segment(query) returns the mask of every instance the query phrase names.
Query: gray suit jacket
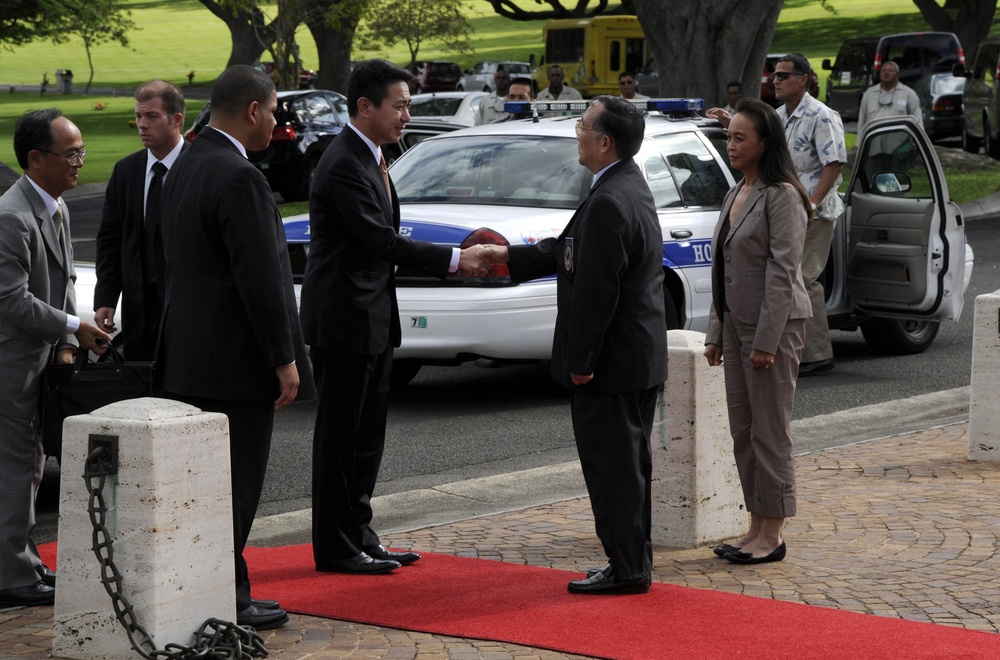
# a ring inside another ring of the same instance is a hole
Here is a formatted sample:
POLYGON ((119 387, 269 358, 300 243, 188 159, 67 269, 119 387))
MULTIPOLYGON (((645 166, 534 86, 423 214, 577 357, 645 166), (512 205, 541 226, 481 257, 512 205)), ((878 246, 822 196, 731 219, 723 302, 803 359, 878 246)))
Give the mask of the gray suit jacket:
POLYGON ((724 287, 726 304, 734 318, 757 326, 753 348, 771 354, 776 353, 778 342, 789 319, 804 319, 812 316, 811 305, 801 274, 801 260, 807 225, 807 215, 800 194, 789 184, 767 185, 758 180, 748 195, 721 248, 718 244, 720 231, 731 209, 742 182, 731 189, 724 200, 719 221, 714 231, 712 244, 713 266, 713 301, 705 343, 722 346, 722 325, 717 311, 720 286, 724 287), (717 282, 717 274, 724 272, 723 282, 717 282))
POLYGON ((36 414, 39 377, 55 345, 78 345, 75 336, 65 334, 67 314, 76 315, 76 308, 69 214, 63 204, 63 245, 57 239, 55 227, 42 199, 23 175, 0 199, 0 374, 0 415, 31 418, 36 414))

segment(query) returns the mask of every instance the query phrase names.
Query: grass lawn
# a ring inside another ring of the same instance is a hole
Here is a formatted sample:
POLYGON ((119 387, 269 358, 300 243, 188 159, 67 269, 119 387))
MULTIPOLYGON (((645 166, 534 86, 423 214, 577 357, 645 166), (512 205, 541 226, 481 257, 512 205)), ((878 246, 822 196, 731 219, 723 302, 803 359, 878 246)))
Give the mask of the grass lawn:
MULTIPOLYGON (((194 71, 194 86, 207 89, 229 59, 230 43, 228 28, 196 0, 128 0, 137 29, 131 33, 129 48, 107 43, 93 49, 95 86, 121 88, 123 96, 81 95, 90 75, 82 43, 77 38, 61 46, 42 41, 0 52, 0 84, 38 86, 45 72, 50 76, 50 94, 41 99, 37 92, 12 92, 0 87, 0 161, 15 166, 10 137, 15 119, 27 109, 56 105, 80 127, 89 153, 85 167, 81 171, 81 183, 107 181, 115 161, 141 147, 130 121, 134 106, 129 92, 142 82, 159 76, 187 88, 187 73, 194 71), (73 95, 55 96, 58 83, 54 71, 60 68, 73 69, 73 95), (105 110, 94 110, 96 104, 104 104, 105 110)), ((824 10, 816 0, 785 0, 770 52, 801 52, 810 59, 821 78, 821 97, 825 95, 826 72, 820 69, 823 58, 834 58, 841 42, 847 37, 928 29, 912 0, 885 0, 877 4, 867 0, 834 0, 836 15, 824 10)), ((482 59, 528 60, 533 54, 537 62, 542 52, 541 29, 545 21, 517 22, 498 17, 484 0, 466 0, 468 17, 474 28, 475 55, 467 58, 455 58, 431 44, 422 47, 419 57, 454 60, 465 68, 482 59)), ((947 170, 953 198, 960 202, 979 197, 984 183, 995 180, 996 171, 970 173, 947 170), (964 185, 966 176, 975 182, 964 185)), ((307 29, 301 27, 297 36, 305 66, 317 66, 316 47, 307 29)), ((355 52, 354 58, 381 56, 403 64, 409 57, 404 45, 378 52, 355 52)), ((202 102, 190 100, 187 108, 188 124, 200 109, 202 102)), ((852 146, 854 135, 848 135, 848 147, 852 146)), ((273 16, 273 4, 266 11, 273 16)))

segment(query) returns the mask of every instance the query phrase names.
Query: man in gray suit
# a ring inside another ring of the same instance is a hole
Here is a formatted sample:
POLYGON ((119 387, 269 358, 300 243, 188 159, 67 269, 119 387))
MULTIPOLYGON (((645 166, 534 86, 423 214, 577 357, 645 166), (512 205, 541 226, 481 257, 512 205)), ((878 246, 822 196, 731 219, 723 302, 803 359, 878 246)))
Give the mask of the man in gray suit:
POLYGON ((0 372, 4 373, 0 381, 0 607, 53 604, 55 575, 43 565, 29 535, 34 525, 34 499, 41 479, 44 456, 35 426, 41 374, 47 362, 71 363, 79 346, 101 353, 108 349, 94 344, 97 337, 110 341, 110 335, 76 316, 72 243, 70 239, 69 213, 60 195, 75 186, 86 154, 79 129, 55 108, 28 112, 16 122, 13 149, 24 174, 0 199, 0 372))

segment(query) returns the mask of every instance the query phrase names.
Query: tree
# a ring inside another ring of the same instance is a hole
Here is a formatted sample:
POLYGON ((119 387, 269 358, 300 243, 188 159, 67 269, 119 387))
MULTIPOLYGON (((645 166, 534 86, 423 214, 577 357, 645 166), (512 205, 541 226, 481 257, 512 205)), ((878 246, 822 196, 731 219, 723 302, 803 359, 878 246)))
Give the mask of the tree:
POLYGON ((535 4, 548 6, 548 9, 540 10, 525 9, 518 6, 514 0, 487 0, 498 15, 515 20, 563 19, 568 18, 585 18, 590 16, 620 14, 630 15, 635 13, 633 0, 622 0, 620 6, 614 9, 609 9, 609 0, 567 0, 567 2, 576 1, 575 7, 563 7, 561 0, 534 0, 535 4), (594 7, 589 7, 592 1, 596 3, 594 7))
POLYGON ((132 13, 125 8, 123 0, 89 0, 84 3, 73 2, 64 13, 46 18, 51 22, 51 37, 54 43, 66 43, 71 35, 79 36, 83 41, 89 68, 89 77, 84 94, 88 93, 93 82, 94 72, 92 57, 92 49, 101 43, 118 42, 124 47, 128 46, 128 31, 136 27, 130 17, 132 13))
POLYGON ((410 54, 410 64, 416 60, 421 46, 425 41, 436 41, 441 43, 446 51, 467 55, 474 53, 469 38, 473 28, 463 15, 464 3, 460 0, 374 0, 369 6, 366 15, 367 19, 357 38, 360 50, 377 51, 404 41, 410 54))
POLYGON ((53 24, 49 17, 63 15, 73 10, 70 4, 72 0, 3 0, 0 4, 0 46, 8 48, 48 36, 52 32, 53 24))
POLYGON ((700 97, 710 104, 724 97, 726 82, 739 79, 746 95, 759 95, 760 80, 767 52, 775 31, 783 0, 717 0, 707 3, 696 0, 673 0, 668 3, 657 0, 633 0, 637 16, 647 37, 647 44, 657 64, 661 96, 700 97))
POLYGON ((369 3, 369 0, 312 0, 310 10, 306 14, 304 20, 316 44, 319 61, 319 68, 317 85, 321 88, 346 92, 351 69, 351 59, 355 34, 358 25, 369 3))
POLYGON ((980 43, 987 35, 992 26, 997 4, 996 0, 945 0, 943 7, 934 0, 913 0, 923 17, 933 30, 955 33, 966 55, 970 60, 974 57, 980 43))
POLYGON ((237 64, 252 65, 256 63, 269 44, 275 40, 274 25, 269 23, 260 8, 253 2, 244 2, 236 4, 229 2, 217 2, 213 0, 198 0, 216 16, 225 22, 230 32, 232 45, 227 67, 237 64))

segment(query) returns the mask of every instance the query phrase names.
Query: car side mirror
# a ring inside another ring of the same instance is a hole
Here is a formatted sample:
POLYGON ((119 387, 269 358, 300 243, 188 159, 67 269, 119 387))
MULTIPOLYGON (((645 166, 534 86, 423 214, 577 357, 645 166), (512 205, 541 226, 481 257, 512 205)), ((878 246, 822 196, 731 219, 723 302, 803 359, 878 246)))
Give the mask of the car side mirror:
POLYGON ((832 65, 830 59, 827 58, 822 60, 822 69, 825 70, 832 70, 832 65))
POLYGON ((874 186, 877 191, 884 194, 904 193, 910 190, 911 186, 911 182, 907 174, 900 172, 887 172, 875 175, 874 182, 874 186))
POLYGON ((955 63, 952 68, 952 75, 956 77, 967 77, 967 73, 965 69, 961 63, 955 63))

